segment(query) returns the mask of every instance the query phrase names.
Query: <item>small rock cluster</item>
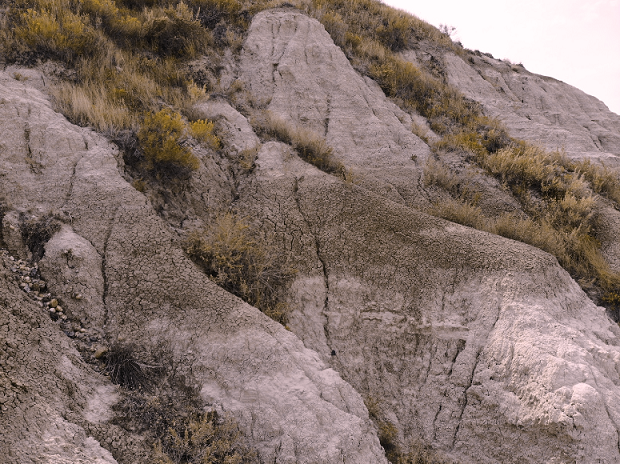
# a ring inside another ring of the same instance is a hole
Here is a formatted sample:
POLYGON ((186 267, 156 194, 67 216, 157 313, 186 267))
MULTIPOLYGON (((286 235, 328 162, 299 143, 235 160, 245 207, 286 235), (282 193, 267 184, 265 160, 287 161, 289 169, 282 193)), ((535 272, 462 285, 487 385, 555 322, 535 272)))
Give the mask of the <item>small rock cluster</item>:
MULTIPOLYGON (((99 334, 91 333, 82 324, 79 320, 72 319, 65 309, 61 306, 61 301, 49 292, 46 283, 41 277, 37 263, 30 264, 28 261, 16 258, 10 255, 7 250, 0 250, 0 258, 4 259, 18 284, 28 297, 48 312, 51 319, 59 323, 60 327, 67 336, 80 342, 78 348, 83 353, 86 351, 97 353, 103 348, 95 345, 100 339, 99 334)), ((76 294, 72 296, 77 300, 82 300, 82 295, 76 294)))

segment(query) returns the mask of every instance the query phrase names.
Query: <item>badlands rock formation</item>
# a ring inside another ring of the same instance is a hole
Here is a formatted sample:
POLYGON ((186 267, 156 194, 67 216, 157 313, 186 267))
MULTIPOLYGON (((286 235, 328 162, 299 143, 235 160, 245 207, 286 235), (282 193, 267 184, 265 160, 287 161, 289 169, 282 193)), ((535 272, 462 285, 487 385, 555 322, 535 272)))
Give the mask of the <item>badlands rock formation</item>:
MULTIPOLYGON (((9 209, 41 216, 53 213, 67 218, 60 232, 48 242, 41 270, 51 292, 63 299, 72 318, 83 319, 88 329, 104 331, 109 338, 129 340, 144 347, 168 341, 179 363, 194 375, 206 400, 228 411, 236 412, 264 462, 386 462, 360 395, 295 336, 253 308, 216 286, 184 255, 175 236, 146 199, 121 177, 114 147, 98 134, 73 126, 53 110, 44 95, 2 73, 0 84, 0 119, 6 131, 2 140, 1 195, 9 209), (89 297, 76 301, 72 295, 77 287, 89 297)), ((30 330, 3 323, 3 346, 22 354, 2 366, 2 396, 19 400, 8 402, 2 418, 3 440, 3 456, 17 456, 12 462, 62 462, 52 449, 50 457, 36 451, 50 441, 60 449, 75 448, 74 460, 84 454, 87 462, 97 462, 98 444, 78 431, 75 422, 48 417, 50 423, 34 428, 10 420, 25 413, 27 408, 49 408, 59 419, 68 407, 84 420, 93 419, 71 386, 63 390, 30 369, 22 381, 12 369, 13 363, 26 367, 41 361, 53 375, 76 369, 70 366, 68 341, 58 328, 50 341, 36 321, 45 310, 32 305, 21 308, 19 301, 8 297, 2 300, 2 314, 27 313, 30 330), (40 391, 54 397, 54 408, 36 399, 40 391), (37 339, 45 339, 42 349, 36 349, 37 339), (59 352, 53 357, 45 355, 54 349, 59 352), (20 394, 20 388, 32 395, 20 394)), ((89 382, 113 390, 112 386, 91 370, 89 382)), ((110 414, 110 402, 101 405, 97 420, 110 414)), ((19 246, 9 251, 26 256, 27 250, 19 246)), ((114 462, 108 453, 101 453, 109 462, 114 462)))
MULTIPOLYGON (((233 414, 263 463, 387 463, 363 399, 374 404, 397 429, 400 441, 420 440, 464 463, 620 463, 620 329, 582 291, 551 255, 526 245, 429 216, 414 208, 430 203, 419 177, 430 148, 410 131, 411 117, 388 100, 374 82, 358 75, 318 22, 291 8, 260 12, 253 20, 235 73, 257 101, 264 101, 271 113, 324 135, 354 179, 345 182, 302 161, 288 145, 273 141, 261 145, 246 118, 220 98, 201 103, 195 110, 221 124, 226 149, 220 153, 198 149, 202 164, 185 192, 164 205, 157 194, 145 195, 130 186, 119 151, 99 134, 75 126, 53 111, 44 93, 6 73, 0 74, 0 197, 4 205, 3 239, 11 254, 26 259, 32 252, 17 231, 24 218, 56 218, 60 226, 47 243, 38 268, 50 291, 63 300, 69 319, 103 341, 130 340, 145 349, 166 342, 179 366, 197 380, 203 399, 215 408, 233 414), (184 255, 180 244, 183 234, 230 207, 262 224, 299 270, 288 294, 293 311, 289 331, 215 285, 184 255), (230 154, 257 147, 254 171, 236 177, 230 154)), ((1 452, 12 462, 136 462, 140 437, 126 436, 107 422, 120 390, 82 361, 70 341, 40 306, 23 297, 4 264, 0 266, 1 345, 6 356, 0 358, 1 452)), ((527 125, 524 109, 509 111, 476 70, 483 65, 446 56, 449 79, 504 117, 514 136, 542 133, 552 142, 565 132, 569 151, 606 160, 617 156, 618 119, 590 97, 575 93, 583 111, 599 122, 585 125, 581 116, 563 128, 555 129, 542 108, 527 110, 537 124, 527 125)), ((527 74, 529 80, 558 87, 562 85, 527 74)))
POLYGON ((542 145, 551 150, 564 150, 570 156, 577 158, 587 158, 614 167, 620 166, 620 116, 613 113, 600 101, 571 86, 550 77, 532 74, 519 65, 515 65, 483 55, 472 55, 467 62, 454 54, 446 54, 445 61, 448 81, 460 90, 468 97, 481 103, 489 115, 496 117, 504 122, 513 136, 542 145))

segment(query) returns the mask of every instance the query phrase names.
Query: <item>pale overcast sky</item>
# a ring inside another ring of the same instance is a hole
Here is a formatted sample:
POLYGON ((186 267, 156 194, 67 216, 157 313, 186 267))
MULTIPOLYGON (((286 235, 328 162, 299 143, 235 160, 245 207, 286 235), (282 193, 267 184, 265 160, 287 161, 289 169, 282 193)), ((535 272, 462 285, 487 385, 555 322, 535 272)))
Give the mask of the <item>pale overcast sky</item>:
POLYGON ((386 4, 405 10, 434 25, 445 24, 456 28, 456 37, 466 48, 491 53, 495 58, 508 59, 515 63, 522 63, 529 71, 553 77, 576 87, 601 100, 615 113, 620 114, 620 0, 467 0, 383 0, 386 4))

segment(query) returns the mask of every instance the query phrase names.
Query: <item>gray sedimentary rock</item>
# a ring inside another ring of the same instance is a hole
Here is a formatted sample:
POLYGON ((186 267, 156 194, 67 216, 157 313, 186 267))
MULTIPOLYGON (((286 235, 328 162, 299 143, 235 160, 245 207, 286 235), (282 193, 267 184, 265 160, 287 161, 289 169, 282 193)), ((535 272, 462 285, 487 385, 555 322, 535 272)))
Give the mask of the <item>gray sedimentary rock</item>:
MULTIPOLYGON (((386 462, 360 396, 290 332, 209 281, 183 253, 177 239, 163 220, 158 217, 145 197, 130 186, 119 174, 114 148, 101 137, 88 130, 75 127, 53 111, 43 94, 0 73, 0 120, 9 130, 3 142, 0 158, 0 171, 3 176, 0 194, 12 208, 34 210, 40 215, 61 211, 70 219, 61 232, 48 243, 50 254, 45 256, 45 269, 61 269, 57 279, 50 279, 50 290, 69 301, 69 284, 61 277, 71 267, 66 258, 70 249, 79 261, 78 278, 84 277, 82 293, 102 298, 104 312, 98 300, 80 307, 79 311, 92 321, 104 321, 102 328, 111 340, 120 338, 146 347, 168 341, 174 348, 174 356, 201 383, 203 398, 227 411, 234 412, 264 461, 293 462, 386 462)), ((35 434, 41 442, 68 434, 74 425, 59 422, 58 430, 49 435, 35 434)), ((3 436, 17 448, 21 429, 3 436)))
POLYGON ((428 146, 411 131, 412 118, 387 99, 374 81, 361 76, 354 70, 344 54, 333 42, 321 24, 294 10, 278 10, 258 14, 253 20, 241 58, 240 77, 258 101, 269 101, 268 110, 276 115, 324 136, 336 155, 356 177, 356 182, 396 201, 423 205, 425 197, 418 187, 422 166, 430 152, 428 146))
MULTIPOLYGON (((420 439, 466 463, 619 463, 620 399, 620 330, 586 296, 552 256, 526 245, 431 217, 411 207, 429 204, 420 176, 430 148, 409 130, 413 118, 388 101, 375 83, 358 75, 318 22, 291 8, 258 13, 253 22, 237 68, 226 72, 239 75, 256 101, 265 103, 272 114, 324 136, 352 177, 345 182, 301 160, 290 146, 274 141, 260 145, 246 118, 220 99, 197 105, 199 116, 218 119, 226 138, 222 155, 195 146, 201 165, 182 192, 159 209, 157 192, 138 193, 121 175, 123 161, 115 148, 95 132, 74 126, 54 111, 43 93, 0 72, 0 123, 5 130, 0 147, 0 196, 6 212, 2 235, 14 253, 29 254, 20 232, 20 212, 35 220, 53 217, 61 224, 45 244, 40 270, 50 289, 69 315, 111 340, 131 341, 146 351, 159 344, 167 344, 180 370, 193 375, 207 404, 233 414, 264 463, 383 463, 387 462, 362 398, 377 406, 398 431, 400 440, 420 439), (292 313, 289 331, 211 282, 181 250, 181 234, 229 207, 262 223, 299 271, 288 293, 292 313), (233 179, 235 155, 257 147, 255 167, 233 179)), ((26 299, 0 264, 0 346, 0 402, 2 406, 0 448, 10 462, 115 462, 110 454, 122 440, 97 441, 89 435, 94 430, 104 437, 119 390, 86 366, 43 308, 26 299)), ((578 136, 565 138, 576 151, 612 158, 615 140, 611 134, 596 152, 579 131, 578 136)), ((612 116, 595 131, 615 131, 612 116)), ((507 120, 508 127, 518 132, 520 126, 507 120)), ((106 350, 97 345, 96 358, 106 350)))
MULTIPOLYGON (((258 153, 256 177, 241 196, 243 207, 268 221, 297 257, 300 274, 292 289, 291 299, 297 310, 290 325, 308 347, 315 349, 361 393, 389 410, 404 439, 418 436, 466 462, 617 462, 620 458, 617 441, 620 419, 617 363, 620 359, 620 332, 600 308, 595 306, 550 255, 523 244, 435 219, 391 201, 390 194, 375 195, 357 185, 345 184, 305 164, 281 145, 268 144, 258 153)), ((271 99, 270 110, 286 116, 295 123, 320 129, 328 105, 350 69, 317 22, 291 10, 258 14, 250 30, 241 70, 262 98, 271 99)), ((346 167, 355 166, 357 175, 383 179, 390 161, 408 173, 405 159, 389 150, 355 149, 350 135, 370 131, 400 154, 402 149, 385 141, 399 132, 399 124, 387 124, 394 132, 371 131, 361 105, 351 108, 352 95, 340 111, 351 111, 340 118, 329 118, 325 132, 346 167), (335 121, 346 120, 346 130, 335 121)), ((363 79, 350 77, 355 92, 364 95, 363 79)), ((383 96, 376 113, 390 106, 383 96)), ((372 114, 375 106, 366 98, 367 107, 372 114)))
POLYGON ((513 136, 539 144, 551 150, 564 149, 569 156, 600 161, 611 167, 620 167, 620 116, 610 111, 601 101, 569 85, 555 79, 530 73, 523 68, 482 55, 473 57, 467 62, 453 54, 446 54, 445 59, 448 80, 468 97, 481 103, 490 116, 496 117, 505 123, 513 136))
POLYGON ((110 407, 117 399, 116 388, 95 374, 82 360, 70 341, 49 318, 45 310, 28 299, 15 283, 8 269, 10 265, 4 254, 0 256, 0 411, 0 460, 5 463, 18 463, 22 464, 49 463, 116 464, 114 458, 83 428, 85 416, 94 415, 93 421, 105 419, 110 407))

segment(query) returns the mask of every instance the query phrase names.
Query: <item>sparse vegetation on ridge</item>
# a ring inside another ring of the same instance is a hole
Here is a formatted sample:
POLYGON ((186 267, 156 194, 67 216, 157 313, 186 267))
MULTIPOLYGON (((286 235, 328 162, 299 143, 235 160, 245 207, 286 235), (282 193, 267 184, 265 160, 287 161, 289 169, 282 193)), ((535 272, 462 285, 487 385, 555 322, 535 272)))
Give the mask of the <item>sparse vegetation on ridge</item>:
POLYGON ((500 235, 535 246, 554 255, 562 266, 572 274, 585 290, 598 292, 602 303, 607 303, 620 287, 620 276, 612 272, 600 252, 600 245, 596 238, 597 232, 597 200, 595 192, 614 198, 617 183, 611 181, 614 174, 585 162, 574 162, 559 153, 548 153, 541 149, 525 143, 515 143, 492 154, 485 150, 468 150, 472 155, 473 161, 499 180, 521 204, 525 215, 505 214, 498 217, 487 217, 477 205, 476 197, 472 195, 465 179, 453 173, 441 162, 432 160, 427 164, 424 177, 427 184, 437 185, 450 193, 453 198, 436 204, 431 213, 458 223, 500 235))
POLYGON ((222 215, 203 231, 191 233, 185 245, 185 249, 188 254, 205 272, 215 283, 254 306, 279 323, 286 325, 289 311, 288 306, 283 298, 283 291, 297 272, 288 265, 280 252, 268 244, 267 240, 261 239, 258 231, 253 229, 243 220, 231 214, 222 215))
POLYGON ((308 129, 298 127, 290 122, 268 113, 265 118, 260 121, 255 121, 255 129, 261 135, 268 138, 273 138, 293 146, 301 158, 325 172, 337 175, 343 178, 345 177, 345 169, 342 164, 333 159, 333 149, 328 145, 323 137, 308 129))
POLYGON ((205 405, 191 375, 181 375, 168 350, 158 349, 150 355, 157 364, 153 365, 139 361, 135 346, 118 344, 111 346, 105 357, 106 370, 113 381, 121 386, 121 399, 113 408, 115 415, 111 422, 131 432, 141 433, 152 450, 149 462, 160 464, 188 464, 221 463, 236 464, 257 462, 256 453, 247 447, 236 423, 232 417, 223 417, 215 411, 205 411, 205 405))

